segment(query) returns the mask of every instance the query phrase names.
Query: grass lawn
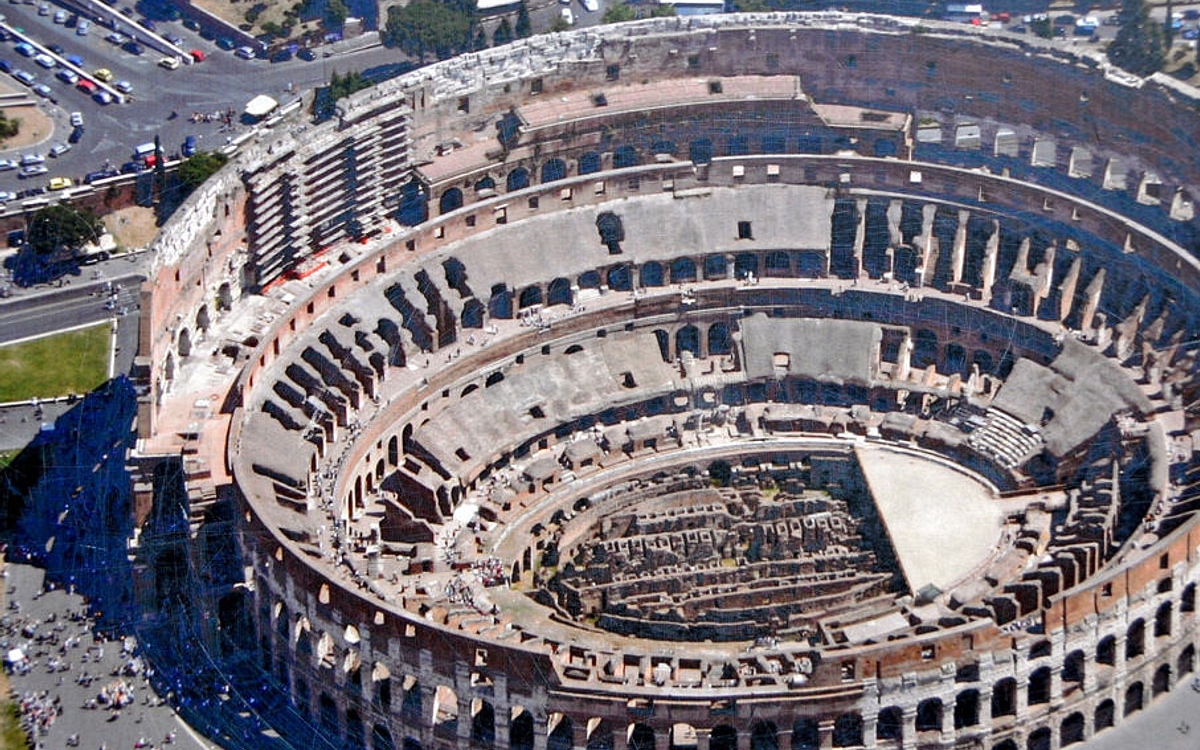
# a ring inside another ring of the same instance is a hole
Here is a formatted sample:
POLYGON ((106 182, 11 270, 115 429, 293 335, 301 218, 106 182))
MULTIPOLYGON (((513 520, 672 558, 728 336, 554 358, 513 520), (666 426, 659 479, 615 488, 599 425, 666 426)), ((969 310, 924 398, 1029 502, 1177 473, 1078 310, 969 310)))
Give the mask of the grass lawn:
POLYGON ((33 397, 46 398, 76 393, 87 393, 107 380, 111 334, 110 324, 106 322, 88 328, 54 335, 22 343, 0 346, 0 402, 24 400, 33 397))

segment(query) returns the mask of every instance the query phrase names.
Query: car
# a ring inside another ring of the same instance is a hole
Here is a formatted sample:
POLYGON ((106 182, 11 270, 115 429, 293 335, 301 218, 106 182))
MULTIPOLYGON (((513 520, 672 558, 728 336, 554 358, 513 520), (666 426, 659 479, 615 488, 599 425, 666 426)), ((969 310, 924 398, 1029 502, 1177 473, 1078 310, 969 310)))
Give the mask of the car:
POLYGON ((43 83, 38 83, 31 87, 32 91, 43 98, 50 98, 54 91, 47 85, 43 83))
POLYGON ((567 25, 574 25, 574 15, 572 11, 569 7, 564 7, 560 9, 560 17, 565 21, 567 25))
POLYGON ((120 173, 123 174, 137 173, 143 170, 144 164, 139 161, 130 161, 123 163, 120 169, 120 173))
MULTIPOLYGON (((581 0, 581 3, 587 12, 594 12, 598 11, 599 7, 597 0, 581 0)), ((997 20, 1008 21, 1007 17, 997 20)))
POLYGON ((28 198, 44 194, 46 189, 43 187, 31 187, 33 188, 28 188, 18 191, 17 196, 19 198, 28 198))
POLYGON ((51 11, 49 4, 43 3, 38 6, 38 16, 49 16, 51 11))
POLYGON ((192 49, 189 53, 192 58, 194 62, 199 63, 204 62, 206 58, 206 54, 202 51, 197 49, 192 49))
POLYGON ((22 69, 19 69, 13 72, 13 77, 27 85, 31 85, 35 82, 36 78, 33 74, 22 69))
POLYGON ((18 174, 18 177, 22 179, 38 175, 47 173, 49 170, 44 164, 36 164, 23 167, 18 174))
POLYGON ((71 144, 67 143, 59 143, 52 147, 49 152, 49 156, 56 158, 65 153, 71 149, 71 144))
POLYGON ((64 24, 66 20, 67 16, 66 12, 62 10, 59 10, 54 12, 53 19, 53 23, 58 24, 64 24))
POLYGON ((164 39, 171 44, 177 46, 181 46, 184 40, 176 34, 170 33, 166 33, 162 35, 164 39))
POLYGON ((119 91, 123 93, 131 93, 133 90, 133 84, 126 80, 119 80, 114 84, 114 88, 119 91))
POLYGON ((312 61, 316 59, 316 54, 312 49, 304 48, 297 51, 296 56, 300 59, 306 61, 312 61))
POLYGON ((84 61, 81 56, 75 55, 69 55, 64 58, 68 63, 80 68, 86 67, 84 61))
POLYGON ((124 34, 114 31, 106 36, 105 40, 112 44, 120 46, 129 40, 124 34))
POLYGON ((142 27, 153 32, 157 31, 157 27, 155 23, 151 20, 146 18, 141 18, 138 22, 142 27))
POLYGON ((93 75, 99 81, 107 83, 113 80, 113 74, 108 68, 101 68, 94 71, 93 75))
POLYGON ((197 152, 197 140, 195 136, 190 135, 185 138, 181 148, 181 154, 185 157, 191 157, 197 152))
POLYGON ((253 60, 256 56, 256 51, 252 48, 247 46, 243 46, 237 48, 234 52, 235 56, 241 59, 248 60, 253 60))
POLYGON ((75 31, 76 35, 81 36, 87 36, 88 32, 90 28, 90 22, 86 20, 80 20, 77 25, 75 31))
POLYGON ((135 41, 131 40, 121 45, 122 50, 128 53, 139 56, 145 54, 145 47, 135 41))
POLYGON ((75 28, 79 21, 79 16, 75 13, 71 13, 64 22, 64 26, 68 28, 75 28))
POLYGON ((1191 41, 1200 38, 1200 29, 1194 28, 1188 28, 1183 31, 1181 35, 1182 39, 1191 41))
POLYGON ((23 154, 20 160, 20 165, 24 167, 34 165, 45 163, 45 157, 39 153, 34 152, 34 153, 23 154))
POLYGON ((184 19, 182 23, 185 28, 194 32, 200 31, 200 24, 196 21, 192 19, 184 19))
POLYGON ((216 40, 216 46, 220 49, 227 51, 233 50, 236 46, 235 42, 231 39, 226 37, 222 37, 216 40))
POLYGON ((76 88, 82 92, 89 95, 94 94, 98 89, 97 83, 87 78, 82 78, 76 83, 76 88))
POLYGON ((70 85, 74 85, 79 79, 78 75, 73 71, 69 69, 64 68, 57 71, 55 75, 60 80, 70 85))
POLYGON ((16 193, 11 191, 0 191, 0 202, 5 202, 17 199, 16 193))
POLYGON ((4 59, 0 59, 0 72, 12 74, 13 66, 10 61, 4 59))
POLYGON ((70 178, 64 177, 52 177, 49 182, 48 187, 50 191, 62 190, 73 186, 73 182, 70 178))
POLYGON ((74 127, 81 127, 84 123, 82 113, 78 111, 72 111, 69 116, 69 120, 70 124, 74 127))
POLYGON ((277 51, 271 55, 269 59, 271 63, 279 63, 291 60, 294 54, 292 50, 288 48, 284 48, 277 51))
POLYGON ((104 169, 91 172, 85 175, 83 182, 90 184, 99 180, 119 175, 119 171, 112 169, 104 169))
POLYGON ((68 137, 68 143, 75 144, 79 142, 84 134, 85 128, 81 125, 79 125, 74 127, 68 137))
POLYGON ((1200 20, 1200 10, 1194 9, 1189 9, 1182 12, 1182 18, 1185 20, 1200 20))
POLYGON ((92 95, 93 100, 102 106, 110 104, 114 101, 114 96, 107 91, 99 90, 92 95))
POLYGON ((9 171, 18 168, 19 164, 15 160, 7 159, 2 159, 0 162, 0 171, 9 171))
POLYGON ((50 55, 44 54, 39 54, 34 59, 35 63, 46 69, 53 69, 57 63, 50 55))
POLYGON ((180 61, 174 57, 161 57, 158 62, 158 66, 168 70, 176 70, 180 65, 180 61))
POLYGON ((55 54, 60 56, 64 54, 65 50, 61 45, 55 44, 51 44, 46 48, 51 52, 55 54))
POLYGON ((37 54, 36 49, 30 44, 26 42, 22 42, 14 46, 14 50, 19 54, 24 57, 30 58, 37 54))

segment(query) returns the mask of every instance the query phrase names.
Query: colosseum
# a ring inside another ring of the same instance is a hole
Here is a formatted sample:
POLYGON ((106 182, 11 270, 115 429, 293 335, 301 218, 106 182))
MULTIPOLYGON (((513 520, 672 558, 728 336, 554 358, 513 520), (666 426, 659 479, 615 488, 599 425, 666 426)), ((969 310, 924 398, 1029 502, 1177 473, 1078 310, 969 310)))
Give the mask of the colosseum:
POLYGON ((1194 200, 1200 180, 1196 93, 1160 76, 1136 79, 1085 53, 973 27, 835 12, 661 19, 548 35, 430 65, 342 101, 334 119, 316 125, 298 111, 276 115, 162 229, 153 278, 144 288, 139 360, 137 521, 147 525, 178 509, 189 526, 180 544, 142 542, 136 590, 149 610, 188 586, 214 613, 196 623, 212 644, 235 641, 287 696, 297 721, 279 731, 316 732, 337 744, 386 750, 801 750, 816 748, 1050 749, 1085 743, 1191 681, 1196 665, 1200 484, 1200 270, 1194 200), (205 572, 233 544, 244 564, 232 577, 205 572))

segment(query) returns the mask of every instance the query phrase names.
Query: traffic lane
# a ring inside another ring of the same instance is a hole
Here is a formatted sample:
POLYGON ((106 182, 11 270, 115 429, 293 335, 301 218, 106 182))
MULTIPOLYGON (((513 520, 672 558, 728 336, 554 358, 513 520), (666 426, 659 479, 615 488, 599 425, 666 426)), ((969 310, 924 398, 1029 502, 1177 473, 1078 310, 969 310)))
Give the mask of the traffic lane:
POLYGON ((113 294, 106 291, 103 283, 81 285, 72 290, 75 284, 66 283, 63 288, 64 294, 13 299, 0 306, 0 343, 7 343, 30 337, 45 335, 66 329, 96 323, 116 317, 135 321, 139 302, 139 279, 131 276, 126 283, 120 283, 120 290, 113 294))

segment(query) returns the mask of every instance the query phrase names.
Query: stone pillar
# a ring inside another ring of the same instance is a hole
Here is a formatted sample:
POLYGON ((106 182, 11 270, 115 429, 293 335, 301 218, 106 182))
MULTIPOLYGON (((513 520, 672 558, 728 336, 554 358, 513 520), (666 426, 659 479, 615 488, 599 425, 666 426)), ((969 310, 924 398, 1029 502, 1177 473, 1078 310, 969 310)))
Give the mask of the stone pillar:
POLYGON ((990 683, 982 685, 979 689, 979 698, 978 713, 979 725, 989 729, 989 735, 992 721, 991 704, 992 706, 992 687, 990 683))
POLYGON ((746 731, 738 731, 736 737, 736 746, 737 750, 751 750, 751 744, 752 736, 750 732, 746 731))
POLYGON ((953 745, 956 739, 956 732, 954 719, 955 711, 955 701, 943 702, 941 729, 941 740, 944 745, 953 745))
POLYGON ((877 746, 877 731, 878 713, 863 714, 862 720, 863 728, 863 739, 864 747, 869 750, 877 746))
POLYGON ((1049 700, 1051 707, 1057 707, 1062 704, 1063 696, 1062 665, 1061 660, 1051 665, 1049 691, 1049 700))
POLYGON ((901 750, 912 750, 916 747, 917 741, 917 733, 916 726, 917 710, 916 706, 906 706, 902 708, 901 750))
POLYGON ((457 747, 461 750, 465 750, 470 744, 473 723, 472 708, 472 700, 469 692, 464 691, 457 694, 458 718, 456 728, 457 747))
POLYGON ((1015 701, 1015 716, 1018 722, 1024 722, 1027 718, 1029 709, 1028 694, 1028 688, 1029 684, 1027 675, 1018 675, 1016 678, 1015 701))
MULTIPOLYGON (((711 729, 696 729, 697 750, 710 750, 711 742, 711 729)), ((668 746, 670 741, 670 737, 668 734, 668 746)))
POLYGON ((819 738, 819 747, 822 750, 830 750, 833 746, 833 735, 835 719, 821 719, 818 726, 819 738))
POLYGON ((531 711, 533 722, 533 750, 546 750, 548 737, 548 719, 540 707, 537 712, 531 711))
POLYGON ((864 246, 866 237, 866 217, 868 202, 866 198, 859 198, 856 202, 856 209, 858 218, 854 246, 856 277, 863 277, 864 246))

